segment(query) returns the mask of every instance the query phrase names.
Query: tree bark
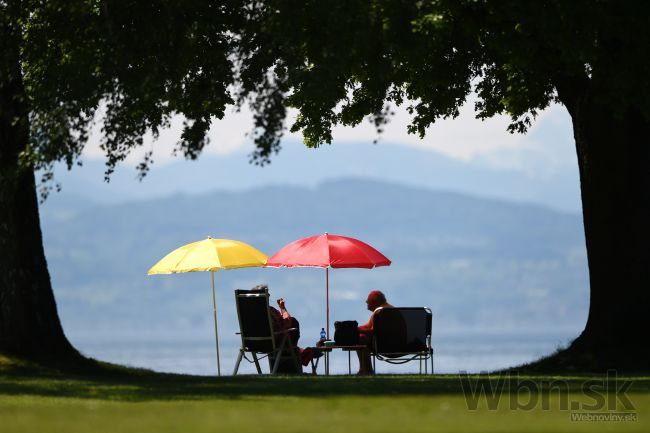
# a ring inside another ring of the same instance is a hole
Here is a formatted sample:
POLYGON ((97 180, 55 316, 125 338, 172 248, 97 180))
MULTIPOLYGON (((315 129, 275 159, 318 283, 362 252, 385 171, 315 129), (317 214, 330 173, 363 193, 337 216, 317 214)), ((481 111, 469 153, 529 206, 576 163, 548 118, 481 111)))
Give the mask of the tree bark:
POLYGON ((568 349, 556 356, 554 361, 560 369, 599 371, 614 369, 625 371, 650 371, 650 353, 647 336, 650 325, 650 123, 635 107, 624 110, 620 115, 599 103, 598 96, 586 93, 566 105, 572 118, 580 175, 584 225, 587 249, 590 281, 590 305, 588 319, 584 330, 568 349))
POLYGON ((19 163, 20 153, 26 148, 29 138, 29 110, 21 73, 17 44, 12 47, 9 43, 12 36, 4 25, 0 48, 3 48, 0 67, 0 352, 8 354, 34 358, 67 358, 80 356, 65 337, 58 316, 44 252, 41 233, 34 173, 31 167, 21 167, 19 163))

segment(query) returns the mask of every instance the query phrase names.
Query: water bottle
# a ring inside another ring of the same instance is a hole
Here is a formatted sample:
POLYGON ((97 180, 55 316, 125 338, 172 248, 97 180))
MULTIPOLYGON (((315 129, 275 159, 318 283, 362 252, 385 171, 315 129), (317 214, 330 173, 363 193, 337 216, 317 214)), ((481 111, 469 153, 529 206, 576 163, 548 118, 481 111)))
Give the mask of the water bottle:
POLYGON ((320 332, 320 338, 321 340, 325 340, 326 338, 326 332, 324 328, 322 328, 320 332))

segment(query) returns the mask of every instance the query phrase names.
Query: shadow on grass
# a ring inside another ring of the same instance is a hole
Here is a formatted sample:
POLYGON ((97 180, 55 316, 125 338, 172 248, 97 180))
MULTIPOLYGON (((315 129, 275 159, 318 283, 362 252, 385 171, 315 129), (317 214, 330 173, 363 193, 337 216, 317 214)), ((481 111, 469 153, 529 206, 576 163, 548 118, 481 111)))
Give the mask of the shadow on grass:
MULTIPOLYGON (((40 396, 127 401, 178 400, 195 400, 221 398, 227 399, 261 396, 289 396, 322 397, 326 396, 463 395, 463 385, 460 375, 410 376, 401 375, 364 377, 348 376, 240 376, 210 377, 157 373, 147 370, 135 369, 89 360, 84 361, 83 365, 59 367, 19 361, 6 362, 0 362, 0 396, 40 396)), ((603 376, 568 377, 548 376, 525 377, 536 382, 541 390, 548 389, 557 379, 566 382, 569 390, 579 392, 586 379, 604 380, 603 376)), ((500 375, 478 375, 469 377, 475 386, 477 381, 490 381, 493 387, 499 379, 505 390, 524 376, 500 375)), ((650 393, 650 377, 633 378, 632 392, 650 393)), ((465 390, 469 385, 465 377, 465 390)))

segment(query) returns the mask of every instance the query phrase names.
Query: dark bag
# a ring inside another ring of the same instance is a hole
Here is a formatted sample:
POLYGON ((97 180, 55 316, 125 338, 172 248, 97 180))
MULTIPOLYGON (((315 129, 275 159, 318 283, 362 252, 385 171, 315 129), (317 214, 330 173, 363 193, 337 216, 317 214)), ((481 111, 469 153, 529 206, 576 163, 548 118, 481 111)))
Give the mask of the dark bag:
POLYGON ((336 321, 334 324, 335 329, 334 338, 335 344, 338 346, 350 346, 359 345, 358 321, 336 321))

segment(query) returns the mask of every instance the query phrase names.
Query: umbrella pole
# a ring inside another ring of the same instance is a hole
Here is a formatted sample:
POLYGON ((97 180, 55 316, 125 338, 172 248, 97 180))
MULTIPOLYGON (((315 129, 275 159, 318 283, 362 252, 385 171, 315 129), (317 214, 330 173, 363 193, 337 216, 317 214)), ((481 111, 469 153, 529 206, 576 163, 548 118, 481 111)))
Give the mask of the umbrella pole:
POLYGON ((220 367, 219 346, 218 337, 217 316, 216 305, 215 284, 214 271, 211 271, 212 288, 213 308, 214 325, 215 331, 216 350, 217 356, 217 362, 218 376, 220 376, 220 367))
POLYGON ((326 267, 326 314, 327 336, 328 341, 330 337, 330 320, 329 299, 329 267, 326 267))

